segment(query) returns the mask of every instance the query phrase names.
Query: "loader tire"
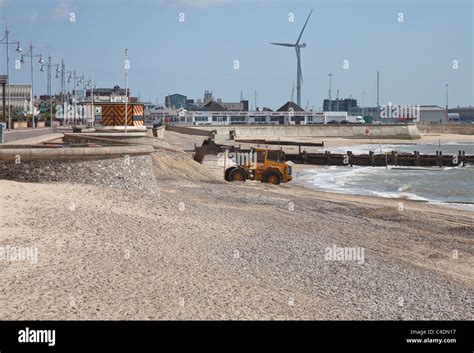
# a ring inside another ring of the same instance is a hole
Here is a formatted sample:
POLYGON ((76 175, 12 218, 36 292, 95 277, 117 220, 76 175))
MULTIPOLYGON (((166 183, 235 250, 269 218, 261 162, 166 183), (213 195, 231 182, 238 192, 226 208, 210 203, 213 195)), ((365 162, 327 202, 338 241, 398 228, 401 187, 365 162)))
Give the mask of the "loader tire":
POLYGON ((229 176, 230 172, 235 169, 237 168, 235 167, 229 167, 231 168, 227 168, 225 171, 225 173, 224 177, 226 181, 230 181, 229 176))
POLYGON ((243 170, 239 168, 235 168, 229 172, 229 181, 240 181, 245 182, 246 178, 245 174, 243 170))
POLYGON ((263 179, 264 182, 269 183, 275 185, 279 185, 281 182, 282 177, 279 172, 272 170, 270 170, 265 172, 263 179))

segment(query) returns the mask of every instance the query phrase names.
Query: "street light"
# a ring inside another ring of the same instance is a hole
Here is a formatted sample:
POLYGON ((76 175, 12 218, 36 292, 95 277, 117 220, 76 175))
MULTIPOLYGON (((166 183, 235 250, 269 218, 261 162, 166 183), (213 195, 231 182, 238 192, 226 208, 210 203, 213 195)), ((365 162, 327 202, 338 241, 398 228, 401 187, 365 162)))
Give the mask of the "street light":
POLYGON ((72 78, 73 82, 74 93, 74 97, 73 122, 73 126, 76 127, 76 120, 77 100, 77 87, 79 87, 78 83, 81 82, 83 82, 84 78, 84 75, 80 76, 78 76, 76 71, 75 69, 72 71, 66 72, 63 74, 69 73, 68 79, 67 82, 70 83, 72 78), (79 82, 78 82, 78 78, 79 80, 79 82))
POLYGON ((332 77, 335 76, 331 73, 328 74, 329 78, 329 111, 333 110, 331 109, 332 107, 331 108, 332 102, 332 77))
POLYGON ((90 125, 94 126, 95 122, 95 118, 94 101, 94 88, 96 88, 96 86, 94 82, 93 81, 93 67, 91 70, 91 79, 89 80, 85 83, 85 87, 90 87, 91 89, 91 106, 92 124, 90 125))
POLYGON ((365 90, 362 90, 362 103, 361 101, 362 110, 361 108, 362 116, 364 116, 365 111, 364 106, 365 108, 364 104, 364 100, 366 92, 365 90))
MULTIPOLYGON (((65 67, 64 60, 62 60, 61 68, 61 81, 62 99, 63 103, 67 101, 69 105, 69 93, 66 88, 67 83, 70 83, 72 78, 73 78, 74 71, 66 71, 65 67), (66 80, 66 75, 68 76, 66 80)), ((64 119, 64 123, 66 126, 66 119, 64 119)))
POLYGON ((40 71, 44 72, 44 66, 48 67, 47 68, 47 94, 49 95, 50 99, 50 133, 54 132, 53 131, 53 122, 52 118, 53 114, 53 99, 52 94, 51 75, 52 71, 51 73, 53 67, 56 67, 56 78, 60 77, 58 75, 61 70, 59 64, 52 64, 51 56, 49 54, 48 58, 48 62, 47 63, 42 65, 40 71))
POLYGON ((447 122, 449 120, 448 107, 449 90, 449 86, 448 84, 444 85, 446 86, 446 118, 447 122))
POLYGON ((124 63, 125 75, 125 121, 125 133, 127 133, 128 119, 128 72, 130 68, 130 63, 128 59, 128 50, 126 47, 125 52, 125 59, 124 63))
MULTIPOLYGON (((6 45, 6 52, 7 72, 7 76, 6 89, 8 92, 8 131, 12 130, 11 129, 11 108, 10 106, 11 94, 9 86, 10 79, 9 68, 9 46, 12 45, 17 45, 16 51, 17 53, 21 53, 22 52, 22 48, 20 46, 20 41, 10 40, 10 36, 9 38, 10 33, 7 26, 6 26, 5 30, 5 34, 0 43, 6 45)), ((5 118, 5 107, 3 107, 4 115, 3 117, 5 118)))
POLYGON ((34 118, 34 83, 33 62, 33 58, 38 57, 40 57, 39 58, 38 62, 43 65, 44 61, 41 54, 33 54, 34 47, 33 46, 30 41, 29 49, 27 53, 21 55, 21 58, 20 63, 24 63, 25 62, 24 57, 29 55, 30 59, 30 63, 31 85, 31 96, 30 109, 32 116, 32 127, 34 130, 35 125, 34 118))
MULTIPOLYGON (((84 84, 85 75, 80 75, 82 76, 77 76, 76 79, 77 83, 76 81, 74 92, 75 96, 76 106, 77 108, 77 88, 82 86, 81 85, 83 82, 84 84)), ((81 119, 82 121, 82 116, 81 119)))

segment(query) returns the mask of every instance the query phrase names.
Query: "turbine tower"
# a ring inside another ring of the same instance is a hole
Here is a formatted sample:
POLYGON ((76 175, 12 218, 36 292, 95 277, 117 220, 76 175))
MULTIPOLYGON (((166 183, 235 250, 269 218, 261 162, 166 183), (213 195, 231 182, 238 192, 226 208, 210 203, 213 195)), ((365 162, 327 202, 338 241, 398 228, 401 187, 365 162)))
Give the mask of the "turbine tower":
POLYGON ((301 85, 303 81, 301 65, 301 56, 300 49, 306 47, 306 43, 301 43, 300 45, 300 41, 306 26, 313 11, 314 10, 311 10, 306 21, 298 38, 295 44, 287 43, 270 43, 273 45, 277 45, 287 47, 294 47, 296 52, 297 62, 297 103, 301 108, 301 85))

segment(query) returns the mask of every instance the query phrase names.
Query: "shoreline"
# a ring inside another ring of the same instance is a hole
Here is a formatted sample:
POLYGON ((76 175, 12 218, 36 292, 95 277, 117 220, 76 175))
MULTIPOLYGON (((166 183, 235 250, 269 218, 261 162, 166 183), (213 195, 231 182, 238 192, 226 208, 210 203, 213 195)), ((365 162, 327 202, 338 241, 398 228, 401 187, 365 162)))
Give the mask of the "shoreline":
MULTIPOLYGON (((401 195, 398 197, 386 196, 370 195, 364 194, 358 189, 330 189, 323 186, 313 184, 308 180, 304 180, 296 178, 292 183, 307 189, 330 194, 336 194, 357 196, 381 199, 389 199, 400 202, 413 201, 411 202, 425 203, 430 205, 452 209, 457 209, 474 212, 474 201, 441 201, 432 199, 428 199, 415 193, 411 196, 404 195, 402 191, 397 191, 401 195)), ((295 164, 293 168, 295 172, 304 174, 312 171, 323 170, 327 171, 330 170, 327 166, 314 166, 295 164)), ((360 169, 365 168, 378 168, 385 169, 385 167, 360 167, 360 169)), ((391 193, 388 191, 384 192, 380 190, 380 193, 391 193)))

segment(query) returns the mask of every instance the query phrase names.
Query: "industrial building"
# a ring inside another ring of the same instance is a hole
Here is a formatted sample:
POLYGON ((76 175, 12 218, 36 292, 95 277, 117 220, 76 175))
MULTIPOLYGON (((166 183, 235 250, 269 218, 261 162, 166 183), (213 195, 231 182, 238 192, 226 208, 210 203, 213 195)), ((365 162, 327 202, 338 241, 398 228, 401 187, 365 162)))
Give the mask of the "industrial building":
POLYGON ((419 107, 420 123, 431 124, 439 124, 448 122, 447 112, 445 108, 439 106, 433 105, 420 105, 419 107))
MULTIPOLYGON (((325 99, 323 101, 323 111, 342 111, 349 112, 351 108, 357 107, 357 100, 352 98, 349 98, 345 99, 337 99, 333 100, 325 99)), ((356 114, 359 115, 361 114, 356 114)))
POLYGON ((450 113, 458 113, 459 115, 459 122, 474 122, 474 107, 470 106, 468 107, 462 107, 452 108, 447 111, 450 113))
POLYGON ((371 116, 375 119, 374 120, 378 119, 379 115, 379 109, 381 108, 373 107, 362 107, 354 106, 356 107, 352 107, 347 111, 348 115, 355 116, 371 116))

